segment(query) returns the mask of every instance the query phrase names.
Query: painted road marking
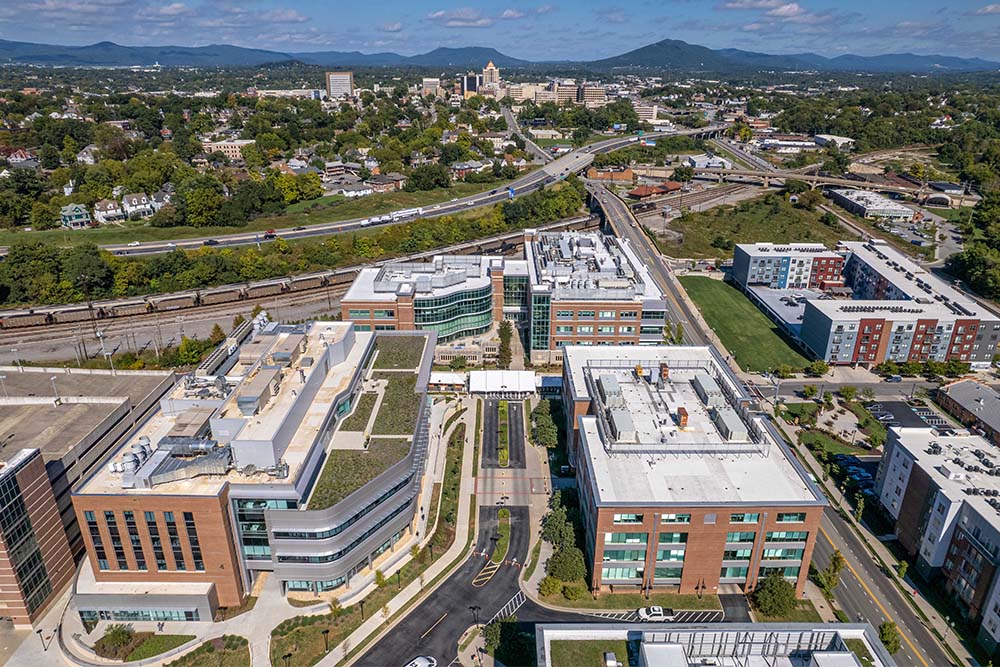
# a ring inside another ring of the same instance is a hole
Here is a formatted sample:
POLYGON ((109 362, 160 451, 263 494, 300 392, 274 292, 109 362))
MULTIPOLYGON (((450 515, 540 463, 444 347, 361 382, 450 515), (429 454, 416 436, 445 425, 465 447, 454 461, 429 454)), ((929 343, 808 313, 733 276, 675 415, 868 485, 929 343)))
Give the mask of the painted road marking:
MULTIPOLYGON (((858 582, 887 619, 893 620, 892 617, 849 562, 845 558, 845 563, 858 582)), ((924 667, 930 667, 920 654, 915 646, 908 636, 897 623, 897 630, 900 636, 910 648, 916 657, 924 667)), ((820 532, 833 547, 833 542, 822 526, 819 527, 820 532)))
POLYGON ((432 631, 441 623, 448 614, 447 611, 427 630, 420 636, 421 639, 425 638, 432 631))
POLYGON ((502 563, 496 563, 489 561, 473 579, 472 584, 475 587, 481 587, 490 581, 499 569, 502 563))
POLYGON ((487 625, 498 618, 506 618, 512 615, 525 603, 526 599, 523 592, 518 591, 487 623, 487 625))

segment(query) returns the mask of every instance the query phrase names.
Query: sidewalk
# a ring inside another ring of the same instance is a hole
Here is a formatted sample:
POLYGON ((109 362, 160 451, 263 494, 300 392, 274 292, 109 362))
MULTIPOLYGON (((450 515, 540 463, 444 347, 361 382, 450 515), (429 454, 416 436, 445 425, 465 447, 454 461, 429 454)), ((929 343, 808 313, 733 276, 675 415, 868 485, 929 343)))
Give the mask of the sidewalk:
MULTIPOLYGON (((453 562, 462 557, 465 551, 469 526, 474 524, 476 517, 471 512, 470 497, 474 489, 472 462, 474 449, 476 411, 475 400, 465 403, 470 406, 461 419, 466 425, 465 439, 455 539, 449 549, 430 566, 421 577, 407 585, 404 589, 386 604, 391 617, 416 598, 432 593, 446 579, 442 578, 429 589, 426 584, 451 568, 453 562)), ((346 658, 348 652, 362 643, 370 636, 388 632, 402 617, 392 618, 392 622, 387 625, 383 613, 379 612, 371 616, 342 642, 333 648, 317 665, 321 667, 332 667, 346 658)))
MULTIPOLYGON (((947 622, 938 612, 918 591, 917 595, 903 595, 912 601, 929 620, 929 625, 946 639, 942 643, 947 645, 965 665, 973 665, 978 663, 950 629, 947 622)), ((869 531, 855 520, 851 506, 837 487, 833 483, 824 487, 831 502, 831 507, 844 509, 848 521, 857 528, 861 539, 889 568, 898 561, 882 542, 871 538, 869 531)), ((775 418, 775 421, 783 432, 795 443, 794 449, 818 474, 823 468, 809 450, 797 444, 798 427, 787 425, 783 420, 775 418)), ((915 589, 904 581, 903 588, 911 591, 915 589)), ((926 626, 928 621, 920 620, 926 626)), ((895 579, 895 573, 891 577, 895 579)))

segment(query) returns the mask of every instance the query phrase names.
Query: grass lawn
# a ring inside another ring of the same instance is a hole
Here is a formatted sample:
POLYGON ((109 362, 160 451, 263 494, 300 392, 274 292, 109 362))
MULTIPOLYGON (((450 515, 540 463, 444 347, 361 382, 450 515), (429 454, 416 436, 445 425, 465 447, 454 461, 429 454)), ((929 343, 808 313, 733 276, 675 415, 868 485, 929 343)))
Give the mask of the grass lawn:
POLYGON ((377 393, 362 393, 358 399, 355 410, 341 425, 339 430, 344 431, 364 431, 368 423, 372 411, 377 401, 377 393))
POLYGON ((604 652, 613 652, 620 663, 627 665, 631 663, 628 657, 628 643, 624 640, 558 640, 551 642, 550 659, 553 667, 584 667, 591 666, 596 667, 604 664, 604 652))
POLYGON ((0 245, 8 245, 16 239, 42 240, 60 245, 70 245, 87 242, 107 244, 199 237, 209 234, 213 236, 305 226, 384 214, 394 210, 432 205, 502 187, 508 182, 498 182, 487 184, 454 183, 450 188, 418 192, 398 192, 374 195, 349 200, 339 196, 332 196, 290 205, 283 214, 258 218, 241 227, 217 227, 203 228, 188 226, 161 228, 150 227, 142 222, 127 222, 120 225, 105 225, 87 230, 69 231, 60 229, 31 232, 0 231, 0 245))
POLYGON ((540 557, 541 541, 539 538, 536 542, 532 550, 527 567, 525 569, 523 577, 526 580, 530 579, 538 564, 540 557))
MULTIPOLYGON (((362 624, 360 605, 353 605, 337 612, 322 615, 294 617, 283 622, 271 631, 270 664, 285 666, 282 656, 290 654, 288 667, 311 667, 325 656, 323 630, 329 630, 328 643, 331 648, 339 644, 362 624)), ((465 433, 464 425, 459 425, 447 444, 445 477, 443 481, 438 525, 430 542, 434 550, 423 549, 400 570, 400 582, 403 587, 418 579, 430 564, 443 555, 454 540, 465 433)), ((366 615, 379 614, 384 605, 397 593, 395 586, 373 591, 365 600, 366 615)))
POLYGON ((388 380, 380 407, 372 428, 372 435, 399 435, 408 436, 412 434, 417 420, 420 399, 415 392, 416 376, 410 373, 376 372, 372 377, 376 379, 383 379, 388 380))
POLYGON ((819 408, 819 404, 812 402, 804 403, 787 403, 781 417, 794 424, 797 417, 800 424, 815 423, 816 418, 819 408))
POLYGON ((403 439, 372 438, 367 450, 333 450, 324 466, 309 502, 309 509, 323 509, 334 505, 375 478, 389 467, 406 456, 410 449, 412 443, 403 439))
POLYGON ((599 593, 596 600, 589 594, 578 600, 566 600, 561 591, 551 596, 541 596, 543 600, 557 606, 586 609, 632 610, 648 606, 660 606, 672 608, 676 610, 721 610, 721 603, 716 595, 705 595, 700 598, 696 595, 691 594, 687 595, 659 592, 652 592, 648 601, 641 592, 615 593, 605 592, 599 593))
POLYGON ((422 358, 426 339, 424 336, 377 336, 375 343, 378 354, 373 364, 372 368, 376 370, 397 369, 403 369, 412 370, 418 367, 422 358))
POLYGON ((248 641, 244 637, 232 635, 225 636, 208 641, 195 650, 172 662, 168 663, 166 667, 202 667, 206 665, 212 665, 216 667, 250 667, 251 661, 248 641))
POLYGON ((768 616, 758 611, 753 612, 758 623, 776 623, 780 622, 789 623, 823 623, 822 619, 810 600, 798 600, 795 608, 788 614, 784 616, 768 616))
POLYGON ((963 223, 969 220, 972 207, 950 208, 925 207, 934 214, 949 221, 959 223, 963 223))
POLYGON ((506 467, 509 463, 509 445, 508 402, 501 400, 498 405, 498 462, 500 466, 506 467))
POLYGON ((159 655, 195 639, 195 636, 181 635, 153 634, 144 640, 129 653, 125 659, 128 662, 141 660, 159 655))
POLYGON ((870 451, 860 447, 854 447, 823 431, 811 430, 799 432, 799 442, 807 447, 811 450, 822 450, 827 452, 831 456, 839 454, 856 455, 861 455, 870 454, 870 451))
POLYGON ((855 654, 864 667, 872 667, 875 663, 864 641, 857 638, 844 639, 844 641, 848 649, 855 654))
POLYGON ((855 401, 845 404, 858 418, 860 430, 868 436, 869 443, 874 447, 878 447, 883 445, 887 438, 887 430, 884 424, 875 419, 863 404, 855 401))
POLYGON ((724 282, 703 276, 681 276, 680 280, 684 288, 699 308, 705 319, 719 337, 726 348, 745 370, 765 370, 785 364, 799 371, 808 364, 808 360, 791 346, 780 333, 776 325, 764 315, 737 289, 724 282))
POLYGON ((712 244, 718 239, 734 243, 756 242, 765 239, 776 243, 799 242, 822 243, 831 248, 840 240, 851 236, 839 225, 828 227, 820 221, 823 212, 798 209, 776 193, 742 202, 733 206, 719 206, 703 212, 689 212, 668 224, 670 228, 683 234, 682 243, 675 243, 662 239, 657 242, 664 254, 684 258, 714 257, 728 259, 732 256, 731 246, 717 247, 712 244))
POLYGON ((494 545, 494 548, 491 557, 492 562, 497 563, 503 562, 508 551, 510 539, 510 510, 506 508, 500 508, 498 515, 498 538, 494 545))

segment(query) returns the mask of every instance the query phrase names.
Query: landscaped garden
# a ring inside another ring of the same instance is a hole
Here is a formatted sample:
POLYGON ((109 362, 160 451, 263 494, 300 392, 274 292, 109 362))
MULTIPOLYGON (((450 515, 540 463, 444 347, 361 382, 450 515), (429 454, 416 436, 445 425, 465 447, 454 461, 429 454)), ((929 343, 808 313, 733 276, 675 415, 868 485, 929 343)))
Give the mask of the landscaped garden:
MULTIPOLYGON (((286 667, 283 656, 288 655, 287 667, 310 667, 326 656, 326 646, 335 647, 351 634, 363 621, 359 604, 344 608, 334 605, 329 614, 294 617, 283 622, 271 631, 271 664, 286 667)), ((447 442, 445 475, 441 489, 437 525, 429 548, 421 549, 400 571, 400 584, 404 587, 419 578, 429 565, 445 553, 455 538, 465 432, 464 424, 459 424, 447 442)), ((365 600, 366 617, 378 613, 396 593, 395 587, 386 587, 373 591, 365 600)))
POLYGON ((500 563, 504 561, 509 547, 511 526, 510 519, 510 510, 506 508, 501 508, 498 513, 498 518, 497 539, 495 543, 491 557, 492 562, 496 563, 500 563))
POLYGON ((509 465, 509 417, 508 402, 502 399, 498 404, 498 462, 500 466, 505 467, 509 465))
POLYGON ((376 370, 403 369, 411 370, 415 369, 420 365, 426 340, 425 336, 395 336, 382 335, 376 336, 375 347, 378 353, 371 367, 376 370))
POLYGON ((595 666, 604 664, 604 653, 609 652, 614 653, 617 660, 623 664, 628 665, 633 664, 633 660, 629 660, 628 642, 624 640, 555 640, 550 643, 550 656, 552 665, 564 665, 574 667, 595 666))
POLYGON ((244 637, 232 635, 226 635, 222 637, 207 641, 198 648, 176 660, 169 663, 165 667, 250 667, 251 661, 248 641, 244 637))
POLYGON ((410 373, 399 373, 383 371, 372 373, 373 379, 387 380, 381 404, 372 427, 372 435, 394 435, 411 436, 415 428, 419 410, 421 397, 415 392, 417 376, 410 373))
POLYGON ((183 635, 158 634, 151 632, 136 632, 130 624, 113 624, 108 626, 103 636, 97 640, 93 648, 97 655, 108 659, 128 662, 141 660, 159 655, 193 640, 195 636, 183 635))
POLYGON ((800 371, 809 363, 805 356, 793 348, 774 323, 770 320, 736 288, 722 281, 702 276, 681 276, 679 280, 710 326, 741 367, 748 371, 762 371, 786 365, 795 371, 800 371))
POLYGON ((309 509, 320 509, 331 507, 368 483, 407 455, 411 446, 410 440, 399 438, 372 438, 367 448, 362 450, 348 449, 336 449, 331 451, 318 480, 309 503, 309 509))
POLYGON ((362 431, 366 428, 372 411, 377 401, 377 393, 363 393, 358 397, 354 412, 343 421, 339 429, 341 431, 362 431))

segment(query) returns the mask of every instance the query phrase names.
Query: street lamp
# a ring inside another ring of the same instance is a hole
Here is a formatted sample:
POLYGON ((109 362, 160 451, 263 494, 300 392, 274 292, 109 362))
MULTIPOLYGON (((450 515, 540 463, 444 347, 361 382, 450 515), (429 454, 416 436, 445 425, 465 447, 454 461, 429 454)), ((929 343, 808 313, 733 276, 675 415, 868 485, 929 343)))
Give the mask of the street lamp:
POLYGON ((45 643, 45 641, 42 635, 43 631, 44 630, 40 628, 36 630, 36 632, 43 647, 43 651, 47 651, 47 647, 45 643))
POLYGON ((471 605, 467 608, 473 613, 474 622, 477 627, 479 626, 479 622, 478 613, 481 609, 481 607, 477 605, 471 605))
POLYGON ((329 652, 328 640, 328 636, 330 631, 327 627, 321 631, 324 640, 324 644, 325 652, 329 652))
POLYGON ((362 621, 366 620, 365 619, 364 604, 365 601, 363 599, 359 601, 361 613, 362 621))
POLYGON ((0 387, 2 387, 4 394, 5 398, 9 398, 9 394, 6 388, 5 381, 7 376, 5 375, 0 375, 0 387))
POLYGON ((60 398, 56 384, 56 376, 51 376, 49 378, 53 388, 54 396, 58 402, 60 398))
POLYGON ((23 367, 21 363, 20 359, 18 355, 18 348, 12 348, 11 350, 15 358, 15 362, 18 367, 20 372, 23 372, 23 367))
POLYGON ((285 665, 285 667, 289 667, 289 662, 292 655, 291 653, 287 653, 282 656, 282 660, 284 661, 285 665))

